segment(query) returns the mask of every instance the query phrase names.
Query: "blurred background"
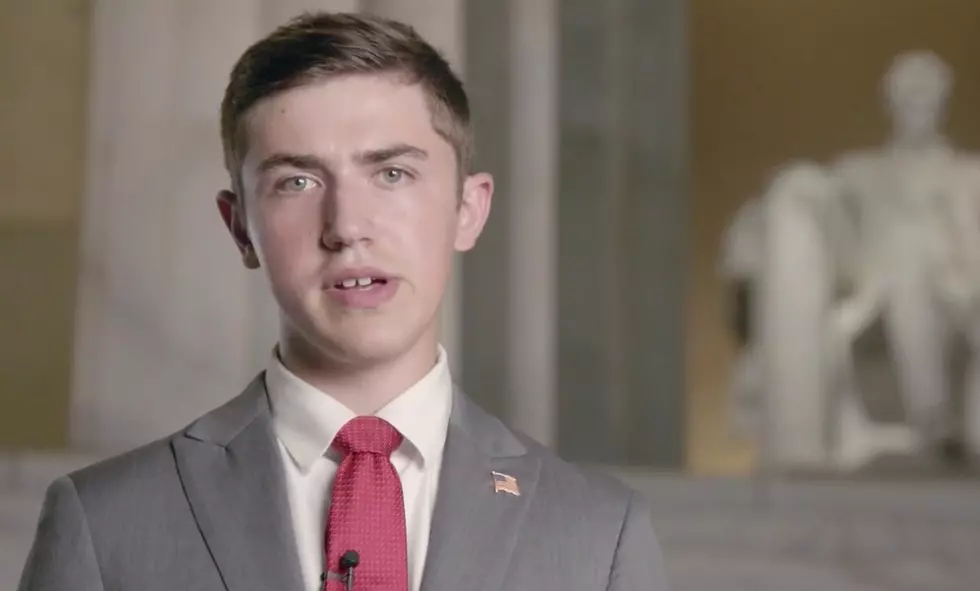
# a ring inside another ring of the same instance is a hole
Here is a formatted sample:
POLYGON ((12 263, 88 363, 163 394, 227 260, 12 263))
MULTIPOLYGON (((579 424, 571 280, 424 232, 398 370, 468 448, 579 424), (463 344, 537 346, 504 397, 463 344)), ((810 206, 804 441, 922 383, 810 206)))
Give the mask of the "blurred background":
POLYGON ((409 21, 446 54, 469 86, 477 134, 477 164, 498 179, 493 215, 477 249, 463 257, 444 311, 445 341, 458 382, 480 403, 575 461, 603 466, 649 495, 676 589, 976 589, 980 502, 975 458, 980 445, 980 396, 972 378, 980 250, 980 183, 973 154, 980 154, 980 1, 949 0, 0 0, 0 526, 0 588, 13 588, 29 545, 45 485, 66 471, 168 434, 233 396, 262 368, 275 340, 275 310, 258 275, 246 273, 219 220, 212 196, 224 186, 217 112, 229 69, 249 43, 304 9, 363 10, 409 21), (935 130, 903 146, 883 82, 896 57, 910 50, 929 52, 909 79, 928 90, 936 72, 950 76, 948 103, 916 107, 941 111, 935 130), (881 234, 935 241, 956 233, 947 283, 959 285, 954 313, 914 294, 944 290, 920 251, 867 246, 881 234), (855 325, 849 321, 854 293, 879 274, 889 277, 855 325), (847 213, 847 249, 828 216, 847 213))

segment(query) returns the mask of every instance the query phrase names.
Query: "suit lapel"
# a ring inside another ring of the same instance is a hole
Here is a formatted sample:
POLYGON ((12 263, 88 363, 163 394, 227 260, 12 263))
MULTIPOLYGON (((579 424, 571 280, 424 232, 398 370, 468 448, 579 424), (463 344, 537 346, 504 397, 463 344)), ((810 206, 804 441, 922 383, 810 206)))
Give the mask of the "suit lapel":
POLYGON ((290 511, 263 382, 261 375, 243 394, 199 421, 173 443, 179 471, 191 508, 228 591, 300 591, 303 587, 291 524, 290 511))
POLYGON ((539 460, 528 456, 524 447, 504 426, 457 393, 447 437, 422 584, 422 591, 450 591, 460 589, 471 591, 497 591, 503 583, 525 513, 534 496, 539 472, 539 460), (515 496, 506 492, 495 492, 492 472, 512 476, 516 481, 521 495, 515 496))

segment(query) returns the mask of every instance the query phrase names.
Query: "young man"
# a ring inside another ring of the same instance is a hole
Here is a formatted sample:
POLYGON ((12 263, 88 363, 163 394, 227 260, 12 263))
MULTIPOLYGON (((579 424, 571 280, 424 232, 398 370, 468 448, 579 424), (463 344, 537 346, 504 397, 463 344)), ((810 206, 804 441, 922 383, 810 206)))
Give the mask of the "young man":
POLYGON ((454 252, 472 249, 489 214, 493 184, 490 175, 469 173, 473 133, 464 89, 445 61, 408 26, 372 17, 336 14, 301 16, 248 49, 234 68, 222 106, 222 135, 232 189, 218 194, 218 208, 247 268, 263 270, 280 308, 281 334, 268 366, 241 395, 168 438, 62 478, 50 486, 21 590, 255 591, 328 589, 458 591, 536 590, 665 590, 664 573, 648 510, 636 495, 612 479, 583 473, 483 412, 454 387, 438 337, 437 312, 449 277, 454 252))

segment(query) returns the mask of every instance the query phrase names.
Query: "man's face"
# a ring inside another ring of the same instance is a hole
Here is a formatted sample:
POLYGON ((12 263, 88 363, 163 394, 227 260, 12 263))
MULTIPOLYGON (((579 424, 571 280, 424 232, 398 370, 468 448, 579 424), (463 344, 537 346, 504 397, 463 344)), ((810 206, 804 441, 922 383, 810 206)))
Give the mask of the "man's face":
POLYGON ((472 249, 489 212, 493 180, 487 175, 470 175, 460 188, 456 157, 453 147, 435 131, 422 89, 388 76, 363 75, 340 77, 283 92, 258 103, 245 115, 244 126, 248 148, 241 165, 242 195, 219 194, 219 205, 248 265, 263 267, 280 307, 285 338, 301 341, 309 353, 347 364, 393 360, 421 343, 433 344, 437 338, 437 314, 450 274, 454 251, 472 249))

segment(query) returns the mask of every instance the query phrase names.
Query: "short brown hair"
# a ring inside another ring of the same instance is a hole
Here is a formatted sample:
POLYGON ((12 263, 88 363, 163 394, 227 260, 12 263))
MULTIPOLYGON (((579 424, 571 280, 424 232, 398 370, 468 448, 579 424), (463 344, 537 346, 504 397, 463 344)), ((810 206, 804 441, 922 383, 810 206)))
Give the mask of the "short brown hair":
POLYGON ((420 84, 426 97, 435 131, 450 143, 455 152, 460 176, 468 173, 472 156, 472 132, 468 100, 462 83, 442 55, 409 25, 372 15, 320 12, 303 14, 283 25, 247 49, 232 69, 221 107, 221 132, 226 166, 234 182, 238 182, 241 163, 247 145, 240 126, 243 115, 259 101, 283 91, 332 77, 354 74, 391 74, 401 77, 407 84, 420 84))

